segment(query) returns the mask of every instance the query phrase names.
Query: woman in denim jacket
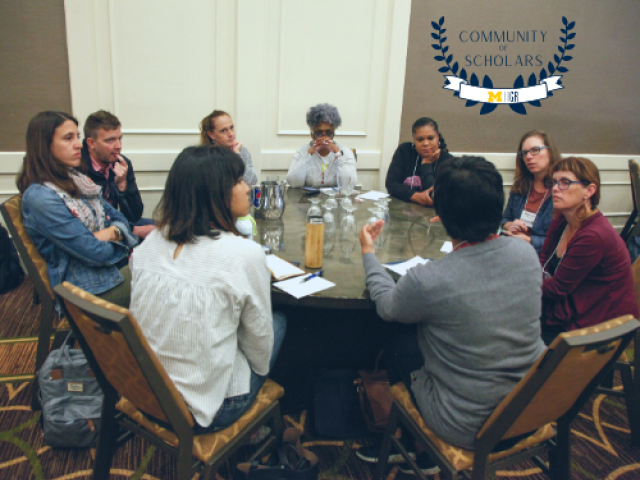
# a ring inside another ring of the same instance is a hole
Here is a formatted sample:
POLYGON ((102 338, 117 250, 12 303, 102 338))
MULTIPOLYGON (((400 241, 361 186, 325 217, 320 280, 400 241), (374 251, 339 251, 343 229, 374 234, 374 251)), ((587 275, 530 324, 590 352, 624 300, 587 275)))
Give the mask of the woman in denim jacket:
POLYGON ((125 307, 129 304, 131 274, 126 265, 130 248, 137 244, 137 237, 130 233, 126 218, 102 199, 101 188, 82 173, 81 146, 77 120, 67 113, 46 111, 34 116, 28 124, 26 154, 21 171, 18 175, 17 184, 22 195, 22 211, 25 228, 39 252, 45 259, 51 286, 67 281, 93 294, 125 307))
POLYGON ((539 255, 552 219, 553 207, 551 192, 545 185, 545 181, 550 180, 550 170, 560 158, 560 154, 555 144, 546 132, 538 130, 528 132, 521 138, 518 148, 516 159, 516 173, 502 221, 503 230, 506 235, 515 236, 529 242, 539 255))

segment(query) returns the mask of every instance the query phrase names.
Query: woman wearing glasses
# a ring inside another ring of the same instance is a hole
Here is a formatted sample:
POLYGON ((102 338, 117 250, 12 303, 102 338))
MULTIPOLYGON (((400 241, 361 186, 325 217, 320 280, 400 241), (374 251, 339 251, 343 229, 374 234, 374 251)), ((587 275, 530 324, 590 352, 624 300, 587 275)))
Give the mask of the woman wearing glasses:
POLYGON ((560 158, 560 154, 555 144, 546 132, 538 130, 533 130, 525 134, 520 140, 516 160, 516 171, 514 181, 503 217, 502 223, 505 234, 518 237, 530 243, 539 254, 543 244, 550 224, 552 220, 553 204, 551 197, 551 191, 545 186, 545 182, 551 179, 550 171, 560 158))
POLYGON ((404 201, 417 203, 426 206, 433 206, 433 187, 435 179, 436 170, 442 161, 452 157, 448 150, 444 138, 440 132, 436 121, 428 117, 422 117, 415 121, 412 127, 413 142, 404 142, 396 149, 388 171, 385 184, 388 191, 391 195, 404 201))
POLYGON ((311 131, 311 142, 300 147, 294 154, 292 163, 287 175, 287 182, 296 189, 305 186, 333 186, 337 185, 339 177, 348 176, 351 188, 355 187, 357 180, 356 160, 351 149, 334 141, 335 130, 341 125, 341 118, 337 108, 327 103, 311 107, 306 116, 307 123, 311 131))
POLYGON ((547 344, 560 333, 597 324, 627 314, 638 316, 638 306, 636 302, 629 254, 621 238, 608 221, 597 208, 600 197, 600 179, 597 167, 587 158, 569 157, 558 161, 552 169, 552 180, 548 181, 547 187, 551 189, 554 209, 559 213, 551 224, 540 255, 544 276, 543 285, 542 338, 547 344))

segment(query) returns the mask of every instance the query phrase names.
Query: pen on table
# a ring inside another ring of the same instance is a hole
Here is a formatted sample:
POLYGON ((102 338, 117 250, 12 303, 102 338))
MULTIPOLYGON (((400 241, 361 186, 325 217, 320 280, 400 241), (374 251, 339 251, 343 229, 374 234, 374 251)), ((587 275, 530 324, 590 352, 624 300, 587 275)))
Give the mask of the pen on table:
POLYGON ((320 276, 323 272, 324 271, 319 271, 309 276, 304 278, 300 283, 303 283, 313 278, 320 276))

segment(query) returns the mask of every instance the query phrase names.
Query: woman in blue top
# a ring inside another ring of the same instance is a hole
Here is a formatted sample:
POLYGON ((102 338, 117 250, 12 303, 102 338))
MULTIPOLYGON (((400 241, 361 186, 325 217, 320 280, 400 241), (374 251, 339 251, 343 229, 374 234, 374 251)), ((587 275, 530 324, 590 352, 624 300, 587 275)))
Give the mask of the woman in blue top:
POLYGON ((47 264, 48 275, 52 288, 63 281, 67 281, 91 293, 125 307, 129 304, 131 274, 126 265, 130 248, 137 244, 137 237, 130 233, 128 219, 103 200, 100 187, 82 173, 81 144, 77 120, 70 115, 62 112, 45 111, 38 114, 28 123, 26 153, 16 184, 22 194, 22 212, 25 229, 47 264))
POLYGON ((545 181, 551 179, 550 173, 553 166, 560 158, 560 154, 554 142, 546 132, 539 130, 533 130, 525 134, 520 141, 516 157, 516 171, 514 181, 503 217, 502 223, 505 234, 520 238, 530 243, 539 255, 552 219, 553 205, 551 192, 545 185, 545 181))

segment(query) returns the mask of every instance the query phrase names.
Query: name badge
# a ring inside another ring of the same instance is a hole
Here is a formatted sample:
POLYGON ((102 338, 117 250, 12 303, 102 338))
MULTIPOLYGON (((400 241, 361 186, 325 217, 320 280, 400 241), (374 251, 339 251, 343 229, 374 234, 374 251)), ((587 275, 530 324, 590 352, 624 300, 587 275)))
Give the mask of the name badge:
POLYGON ((525 210, 523 210, 522 214, 520 219, 523 221, 528 228, 532 228, 536 218, 536 213, 529 212, 525 210))

